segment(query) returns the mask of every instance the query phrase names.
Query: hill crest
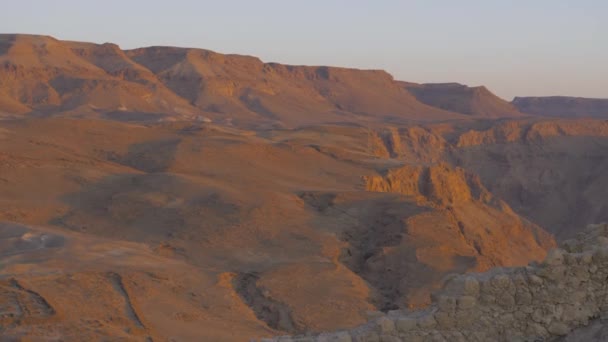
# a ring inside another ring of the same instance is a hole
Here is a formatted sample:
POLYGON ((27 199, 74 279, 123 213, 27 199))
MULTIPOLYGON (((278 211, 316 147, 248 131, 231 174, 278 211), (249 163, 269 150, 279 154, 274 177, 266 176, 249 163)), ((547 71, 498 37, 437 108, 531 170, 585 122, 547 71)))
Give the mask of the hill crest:
POLYGON ((118 45, 110 43, 100 44, 59 40, 49 36, 0 34, 0 112, 16 115, 28 114, 107 118, 124 121, 149 121, 187 119, 211 120, 217 123, 245 127, 292 127, 310 124, 365 122, 369 124, 391 122, 413 122, 455 120, 481 116, 476 113, 466 115, 422 102, 384 70, 367 70, 322 66, 298 66, 264 62, 257 57, 232 54, 223 54, 203 49, 155 46, 122 51, 118 45))

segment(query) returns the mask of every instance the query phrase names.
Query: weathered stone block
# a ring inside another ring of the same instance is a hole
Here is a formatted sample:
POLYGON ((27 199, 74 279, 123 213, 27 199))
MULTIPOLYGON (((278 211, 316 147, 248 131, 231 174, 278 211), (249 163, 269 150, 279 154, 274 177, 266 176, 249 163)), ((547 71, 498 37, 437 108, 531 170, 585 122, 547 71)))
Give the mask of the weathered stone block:
POLYGON ((566 335, 570 331, 569 327, 565 323, 556 321, 553 321, 549 326, 547 330, 552 334, 555 335, 561 336, 566 335))
POLYGON ((434 342, 448 342, 441 334, 437 333, 436 333, 432 335, 431 336, 429 341, 434 342))
POLYGON ((440 310, 450 312, 455 310, 456 306, 456 299, 450 296, 439 296, 438 301, 438 306, 440 310))
POLYGON ((608 237, 604 236, 599 236, 597 239, 597 241, 598 245, 606 247, 607 245, 608 247, 608 237))
POLYGON ((402 342, 402 341, 399 337, 388 335, 381 335, 380 337, 380 341, 383 342, 402 342))
POLYGON ((417 324, 420 329, 429 329, 434 328, 437 324, 436 320, 435 319, 432 315, 426 315, 421 317, 417 319, 417 324))
POLYGON ((381 335, 384 334, 391 334, 396 332, 395 325, 393 320, 387 317, 380 317, 376 322, 378 329, 378 330, 381 335))
POLYGON ((513 277, 513 281, 514 285, 518 288, 527 288, 527 282, 526 278, 523 274, 519 273, 513 277))
POLYGON ((475 307, 477 302, 476 298, 472 296, 460 296, 457 301, 458 309, 463 310, 467 310, 471 309, 475 307))
POLYGON ((595 250, 593 254, 593 262, 598 263, 603 263, 607 261, 608 261, 608 248, 599 248, 595 250))
POLYGON ((513 296, 508 293, 504 293, 498 297, 497 298, 496 303, 505 309, 509 309, 513 307, 515 304, 515 300, 514 296, 513 296))
POLYGON ((402 318, 398 318, 395 322, 396 329, 400 332, 408 332, 416 328, 417 324, 416 320, 414 318, 406 317, 400 317, 402 318))
POLYGON ((542 285, 544 281, 543 280, 543 279, 538 276, 534 274, 530 274, 532 275, 528 275, 528 278, 531 284, 536 285, 542 285))
POLYGON ((491 295, 489 295, 485 294, 481 296, 481 302, 485 304, 490 305, 494 304, 496 301, 496 300, 495 296, 491 295))
POLYGON ((463 334, 460 332, 457 331, 449 333, 446 337, 446 339, 451 342, 467 342, 467 340, 463 334))
POLYGON ((596 265, 591 265, 589 268, 589 273, 591 274, 595 274, 597 272, 598 268, 596 265))
POLYGON ((367 311, 366 313, 366 317, 368 321, 372 321, 385 315, 383 312, 379 311, 367 311))
POLYGON ((570 239, 562 242, 562 248, 564 248, 567 252, 574 253, 580 252, 582 249, 580 242, 575 239, 570 239))
POLYGON ((477 297, 479 295, 480 289, 480 285, 478 280, 473 277, 466 277, 464 280, 463 291, 465 295, 477 297))
POLYGON ((530 292, 526 291, 519 291, 518 293, 517 291, 515 298, 516 304, 521 305, 528 305, 532 303, 532 296, 530 292))
POLYGON ((326 333, 322 334, 317 337, 316 342, 352 342, 352 340, 351 336, 348 332, 344 331, 340 332, 334 333, 326 333))
POLYGON ((544 264, 549 265, 560 265, 564 264, 564 255, 566 252, 562 249, 557 248, 559 249, 553 249, 548 252, 546 257, 544 261, 544 264))
POLYGON ((541 338, 548 335, 548 333, 546 329, 540 324, 535 322, 529 322, 526 331, 527 335, 532 338, 537 337, 541 338))
POLYGON ((315 337, 296 337, 292 340, 295 342, 317 342, 320 340, 313 338, 315 337))
POLYGON ((512 281, 508 275, 506 274, 498 274, 493 277, 492 278, 490 282, 493 287, 497 289, 505 289, 509 287, 512 283, 512 281))
POLYGON ((449 314, 443 311, 438 311, 440 312, 435 313, 434 317, 436 322, 437 322, 438 327, 442 329, 448 329, 453 328, 456 324, 455 318, 449 314))
POLYGON ((354 342, 380 342, 380 338, 378 334, 376 332, 372 331, 365 331, 367 332, 362 332, 358 334, 353 336, 352 338, 354 342))

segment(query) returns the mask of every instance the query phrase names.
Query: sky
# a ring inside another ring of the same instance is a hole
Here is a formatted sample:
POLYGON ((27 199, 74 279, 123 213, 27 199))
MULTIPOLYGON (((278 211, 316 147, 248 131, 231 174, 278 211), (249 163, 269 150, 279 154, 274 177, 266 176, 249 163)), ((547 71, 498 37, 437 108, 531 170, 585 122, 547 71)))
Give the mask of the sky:
POLYGON ((396 0, 312 0, 302 1, 280 0, 173 0, 169 1, 149 0, 0 0, 0 33, 26 33, 50 35, 58 39, 116 43, 124 49, 155 45, 165 45, 204 48, 219 52, 254 55, 267 62, 304 65, 324 65, 387 70, 397 79, 415 82, 457 82, 473 86, 484 85, 508 101, 515 96, 538 96, 561 95, 608 98, 608 1, 600 0, 422 0, 418 1, 396 0))

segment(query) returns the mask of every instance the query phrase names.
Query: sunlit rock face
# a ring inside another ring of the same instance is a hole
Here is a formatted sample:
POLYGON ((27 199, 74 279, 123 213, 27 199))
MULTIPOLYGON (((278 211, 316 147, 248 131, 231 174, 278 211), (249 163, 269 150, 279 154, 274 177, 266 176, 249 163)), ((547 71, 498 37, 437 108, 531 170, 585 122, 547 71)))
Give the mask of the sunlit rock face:
POLYGON ((608 274, 608 224, 590 225, 575 238, 564 242, 560 248, 551 250, 542 263, 516 268, 499 268, 483 273, 459 275, 447 280, 445 286, 434 295, 433 305, 423 311, 392 311, 373 320, 367 324, 351 330, 305 337, 268 339, 263 341, 422 341, 526 341, 562 339, 570 342, 580 337, 590 341, 600 341, 605 329, 594 319, 603 315, 608 311, 608 290, 605 285, 608 274), (591 323, 590 327, 582 328, 591 323))

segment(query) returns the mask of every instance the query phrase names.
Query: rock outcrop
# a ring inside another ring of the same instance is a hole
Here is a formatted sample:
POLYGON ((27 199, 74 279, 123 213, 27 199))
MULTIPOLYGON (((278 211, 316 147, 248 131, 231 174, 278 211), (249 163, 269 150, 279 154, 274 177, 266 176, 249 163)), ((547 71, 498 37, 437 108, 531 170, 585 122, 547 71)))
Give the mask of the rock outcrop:
POLYGON ((457 83, 435 83, 421 84, 402 82, 404 88, 414 95, 419 101, 431 106, 467 115, 488 118, 511 117, 520 117, 525 116, 514 105, 500 98, 483 86, 471 87, 457 83))
POLYGON ((342 260, 383 294, 383 300, 376 307, 386 310, 397 308, 420 308, 430 303, 430 294, 439 287, 443 276, 451 273, 482 272, 498 266, 523 266, 533 260, 542 261, 547 251, 555 246, 554 238, 541 228, 516 214, 506 203, 492 196, 475 175, 444 163, 429 166, 409 165, 389 170, 386 174, 366 177, 366 191, 399 194, 404 200, 402 207, 414 204, 417 210, 402 217, 393 217, 400 209, 385 212, 374 220, 358 229, 349 229, 346 241, 354 246, 352 256, 342 260))
POLYGON ((608 184, 605 175, 608 169, 608 123, 604 120, 552 120, 539 121, 513 121, 501 123, 485 129, 469 129, 455 140, 456 148, 449 151, 451 163, 477 175, 492 194, 508 203, 515 212, 532 221, 556 236, 558 240, 572 237, 577 231, 576 227, 584 227, 595 222, 604 222, 608 220, 608 212, 604 198, 604 190, 608 184))
POLYGON ((581 119, 576 121, 568 120, 552 120, 533 122, 523 120, 515 121, 509 121, 495 125, 485 130, 470 130, 460 135, 456 143, 456 147, 461 148, 492 144, 523 143, 529 144, 536 143, 544 143, 553 139, 561 137, 603 137, 608 135, 608 122, 601 120, 585 120, 581 119))
POLYGON ((550 251, 543 263, 515 268, 497 268, 485 273, 454 276, 447 280, 442 290, 435 294, 433 304, 423 311, 391 311, 376 318, 364 325, 350 330, 311 336, 283 337, 260 340, 266 342, 276 341, 289 342, 338 341, 342 342, 401 341, 530 341, 551 340, 566 336, 574 329, 586 326, 595 319, 601 317, 608 312, 608 224, 592 225, 575 238, 564 242, 561 248, 550 251))
POLYGON ((446 164, 439 164, 428 167, 418 166, 405 166, 397 169, 389 170, 385 177, 376 176, 366 177, 366 189, 370 191, 385 192, 394 192, 414 196, 421 202, 426 202, 430 205, 443 207, 469 201, 474 199, 489 203, 491 195, 483 186, 477 177, 460 168, 454 168, 446 164))

